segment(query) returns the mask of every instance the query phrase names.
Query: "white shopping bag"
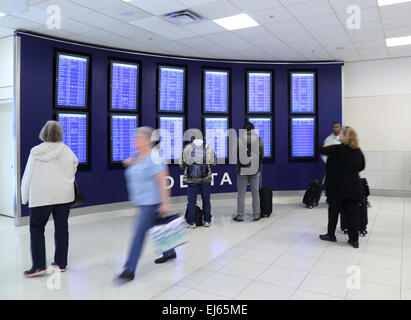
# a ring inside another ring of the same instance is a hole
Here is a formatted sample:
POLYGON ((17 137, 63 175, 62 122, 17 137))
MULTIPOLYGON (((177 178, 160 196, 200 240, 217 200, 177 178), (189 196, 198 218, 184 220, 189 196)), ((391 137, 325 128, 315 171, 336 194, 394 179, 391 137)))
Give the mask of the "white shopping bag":
POLYGON ((150 230, 150 236, 152 239, 158 253, 161 253, 174 248, 183 244, 187 242, 185 235, 185 227, 186 223, 184 217, 178 214, 176 214, 171 216, 157 220, 155 224, 150 230))

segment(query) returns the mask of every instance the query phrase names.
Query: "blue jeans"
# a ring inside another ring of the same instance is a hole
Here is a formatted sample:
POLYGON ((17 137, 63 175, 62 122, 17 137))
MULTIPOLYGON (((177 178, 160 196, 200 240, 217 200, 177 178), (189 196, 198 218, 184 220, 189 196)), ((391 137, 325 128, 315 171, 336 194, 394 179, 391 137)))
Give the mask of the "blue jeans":
POLYGON ((203 205, 204 217, 204 222, 211 222, 211 206, 210 201, 211 185, 209 181, 204 183, 190 183, 186 186, 188 186, 188 190, 187 194, 188 198, 187 219, 187 224, 195 224, 195 208, 198 194, 201 194, 202 201, 203 205))
MULTIPOLYGON (((159 204, 155 204, 157 205, 140 206, 140 215, 136 222, 136 229, 135 233, 130 250, 128 258, 124 266, 124 269, 131 273, 135 272, 142 248, 147 231, 153 226, 155 221, 159 218, 159 214, 157 212, 159 204)), ((166 257, 175 254, 175 250, 171 249, 162 254, 166 257)))

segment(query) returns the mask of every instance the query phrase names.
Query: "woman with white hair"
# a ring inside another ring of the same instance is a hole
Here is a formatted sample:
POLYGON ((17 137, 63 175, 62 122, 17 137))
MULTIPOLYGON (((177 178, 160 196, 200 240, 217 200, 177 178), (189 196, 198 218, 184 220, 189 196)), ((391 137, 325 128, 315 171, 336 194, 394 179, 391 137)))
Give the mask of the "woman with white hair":
POLYGON ((78 162, 77 158, 70 148, 63 143, 63 130, 61 124, 56 121, 48 121, 42 129, 39 138, 44 142, 31 149, 22 180, 21 187, 21 194, 22 204, 29 204, 30 212, 30 234, 32 261, 32 268, 24 272, 25 277, 37 276, 46 273, 46 258, 44 230, 51 213, 52 214, 55 228, 55 249, 54 262, 50 265, 62 272, 66 270, 69 238, 68 233, 68 220, 70 209, 70 203, 74 201, 74 183, 78 162))
MULTIPOLYGON (((142 249, 146 233, 153 226, 155 222, 161 215, 169 212, 169 203, 170 191, 166 186, 166 177, 169 175, 167 166, 160 157, 158 149, 153 147, 151 137, 152 137, 153 129, 149 127, 139 127, 136 132, 135 144, 137 153, 136 157, 125 160, 123 165, 127 168, 125 173, 130 200, 139 208, 140 214, 136 223, 136 228, 129 252, 128 258, 124 266, 123 272, 117 277, 122 281, 133 281, 137 265, 142 249)), ((164 263, 171 259, 177 258, 174 248, 163 253, 163 256, 155 260, 156 264, 164 263)))

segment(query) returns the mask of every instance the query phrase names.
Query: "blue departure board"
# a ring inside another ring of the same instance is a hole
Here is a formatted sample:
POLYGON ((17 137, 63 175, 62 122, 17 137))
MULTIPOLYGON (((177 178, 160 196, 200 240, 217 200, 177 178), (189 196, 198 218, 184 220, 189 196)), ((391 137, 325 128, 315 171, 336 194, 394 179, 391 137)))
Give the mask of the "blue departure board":
POLYGON ((291 113, 315 113, 315 73, 311 72, 305 73, 298 72, 296 73, 291 73, 291 113))
POLYGON ((272 85, 272 76, 271 72, 248 72, 248 81, 247 79, 248 86, 247 90, 248 98, 248 113, 271 113, 272 85))
POLYGON ((315 157, 315 117, 292 117, 291 120, 291 157, 315 157))
POLYGON ((87 103, 87 91, 88 69, 88 57, 58 53, 57 58, 57 66, 56 107, 68 107, 85 108, 87 103))
POLYGON ((184 108, 184 98, 185 76, 185 68, 172 67, 160 66, 159 71, 159 94, 158 107, 159 111, 174 112, 182 112, 184 108))
POLYGON ((63 141, 73 152, 77 157, 79 161, 79 164, 84 164, 88 163, 87 152, 88 138, 87 118, 87 114, 73 113, 58 113, 58 121, 62 125, 63 131, 63 141))
POLYGON ((136 152, 134 143, 136 130, 137 126, 137 115, 116 115, 112 114, 111 117, 111 162, 119 162, 134 156, 136 152))
POLYGON ((215 154, 217 158, 227 158, 228 141, 227 137, 228 123, 228 117, 204 117, 204 123, 206 143, 214 149, 215 154))
POLYGON ((204 112, 227 113, 228 111, 228 71, 224 71, 206 70, 204 73, 204 112))
POLYGON ((172 160, 181 158, 183 147, 184 121, 184 117, 180 116, 159 116, 159 128, 168 131, 165 133, 161 130, 160 137, 161 146, 160 151, 160 156, 164 159, 168 159, 172 160))
POLYGON ((253 124, 255 128, 255 132, 262 138, 264 146, 264 157, 271 157, 272 132, 271 127, 271 118, 250 117, 249 122, 253 124))
POLYGON ((111 65, 111 109, 116 110, 137 110, 137 92, 138 70, 138 65, 130 63, 116 62, 113 61, 111 65))

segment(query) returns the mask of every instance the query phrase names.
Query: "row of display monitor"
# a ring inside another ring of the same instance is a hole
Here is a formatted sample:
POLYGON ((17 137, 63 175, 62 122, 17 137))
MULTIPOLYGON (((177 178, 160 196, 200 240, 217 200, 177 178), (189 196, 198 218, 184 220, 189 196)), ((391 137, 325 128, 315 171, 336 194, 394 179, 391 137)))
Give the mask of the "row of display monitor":
MULTIPOLYGON (((66 108, 87 109, 87 104, 89 69, 89 57, 58 52, 56 67, 56 108, 66 108)), ((140 63, 110 60, 110 84, 109 97, 110 111, 138 111, 139 67, 140 63)), ((186 67, 159 65, 158 70, 158 87, 157 104, 159 112, 183 113, 185 103, 186 67)), ((229 114, 230 71, 223 69, 203 69, 203 113, 229 114)), ((246 78, 247 88, 246 92, 247 112, 251 114, 272 114, 273 86, 273 71, 252 71, 248 70, 246 78)), ((290 113, 295 114, 315 114, 316 108, 316 71, 290 71, 290 113)))
MULTIPOLYGON (((115 164, 134 155, 135 151, 134 140, 135 132, 139 122, 137 114, 117 114, 111 113, 109 121, 110 133, 110 163, 115 164)), ((80 112, 58 111, 55 119, 60 122, 63 128, 64 136, 64 143, 71 148, 78 158, 80 164, 88 164, 89 134, 89 121, 87 112, 80 112)), ((316 125, 316 116, 291 116, 290 121, 290 157, 297 159, 311 158, 315 157, 316 125)), ((171 115, 160 115, 158 119, 158 128, 168 130, 160 132, 161 154, 164 159, 179 159, 183 149, 183 136, 185 129, 185 116, 171 115)), ((204 116, 203 125, 206 143, 213 147, 217 158, 228 158, 228 144, 227 131, 229 127, 229 118, 225 116, 204 116)), ((264 158, 272 158, 273 132, 272 117, 249 116, 248 120, 254 124, 256 131, 264 142, 264 158)))

